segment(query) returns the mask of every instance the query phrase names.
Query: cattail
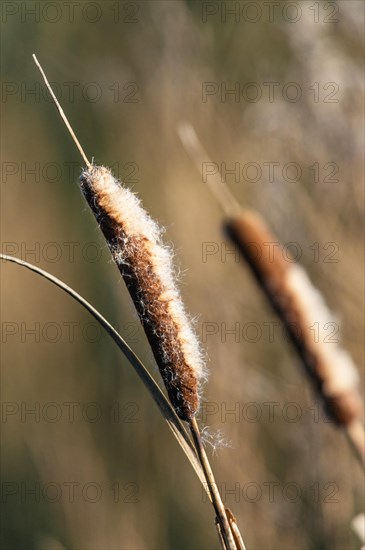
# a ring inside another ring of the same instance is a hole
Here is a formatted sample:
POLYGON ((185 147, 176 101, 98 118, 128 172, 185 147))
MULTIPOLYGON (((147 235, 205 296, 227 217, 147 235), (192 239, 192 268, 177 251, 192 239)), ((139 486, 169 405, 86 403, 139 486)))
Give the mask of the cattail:
POLYGON ((171 250, 163 245, 161 237, 162 231, 142 207, 139 199, 116 179, 108 168, 90 163, 52 89, 44 72, 34 53, 33 58, 40 71, 63 120, 67 127, 87 166, 80 177, 82 191, 99 224, 128 289, 148 339, 172 404, 181 420, 190 421, 198 411, 202 385, 206 372, 198 341, 186 312, 176 285, 171 250))
POLYGON ((199 408, 199 398, 202 382, 205 376, 204 364, 197 339, 185 310, 176 284, 171 252, 169 248, 163 245, 161 237, 162 230, 143 208, 138 198, 118 181, 107 167, 91 165, 82 172, 80 179, 82 191, 97 220, 131 296, 148 339, 172 404, 180 418, 187 421, 193 417, 199 408))
POLYGON ((81 189, 101 228, 115 261, 118 266, 138 313, 151 347, 172 404, 179 418, 188 422, 191 433, 215 511, 219 536, 224 550, 245 550, 236 522, 229 519, 215 482, 213 474, 202 441, 195 415, 198 411, 201 387, 205 376, 205 367, 197 339, 185 310, 175 282, 176 276, 173 266, 171 250, 162 243, 162 230, 150 217, 142 207, 139 199, 116 179, 108 168, 90 163, 52 89, 44 72, 34 53, 34 60, 40 71, 63 120, 88 167, 80 175, 81 189))
POLYGON ((362 414, 362 401, 358 392, 359 379, 357 370, 349 354, 334 342, 325 342, 325 329, 333 320, 333 316, 329 310, 321 294, 312 284, 303 268, 296 264, 287 251, 285 261, 279 242, 269 229, 263 219, 256 213, 242 209, 241 214, 230 217, 225 223, 226 232, 245 258, 260 285, 264 290, 274 308, 280 316, 293 343, 297 349, 309 375, 323 399, 328 413, 339 425, 348 425, 362 414), (314 339, 313 330, 314 323, 318 328, 319 333, 314 339))
MULTIPOLYGON (((208 182, 210 189, 217 198, 226 213, 224 230, 246 260, 255 276, 257 281, 283 322, 292 341, 317 391, 322 398, 328 413, 336 423, 345 427, 363 460, 365 453, 362 421, 363 403, 358 390, 359 379, 357 369, 348 353, 335 343, 324 341, 326 324, 333 321, 333 317, 327 307, 321 294, 311 283, 304 269, 297 265, 286 251, 286 258, 278 251, 282 248, 278 240, 258 213, 242 208, 224 184, 218 174, 208 182), (315 322, 320 332, 315 342, 311 328, 315 322)), ((199 170, 209 158, 190 123, 181 123, 178 128, 178 132, 185 147, 199 170)))

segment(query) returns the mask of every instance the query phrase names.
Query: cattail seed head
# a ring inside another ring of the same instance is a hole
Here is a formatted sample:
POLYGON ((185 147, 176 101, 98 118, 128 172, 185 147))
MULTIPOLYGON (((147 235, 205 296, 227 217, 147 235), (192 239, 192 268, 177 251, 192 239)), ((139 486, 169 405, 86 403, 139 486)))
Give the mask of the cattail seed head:
POLYGON ((282 247, 261 217, 257 213, 244 210, 239 215, 229 218, 225 224, 226 232, 248 262, 258 282, 266 293, 270 301, 282 320, 293 343, 297 349, 308 374, 322 398, 329 414, 338 424, 349 425, 353 420, 361 418, 363 406, 358 390, 359 379, 357 370, 349 354, 334 341, 326 341, 328 327, 334 326, 334 317, 329 310, 321 294, 312 284, 304 269, 295 263, 286 250, 284 259, 282 247), (318 326, 319 334, 313 337, 313 326, 318 326))
POLYGON ((176 285, 171 250, 163 245, 161 237, 162 230, 143 208, 139 199, 116 179, 108 168, 100 166, 91 166, 82 172, 80 179, 82 191, 98 222, 131 296, 151 347, 170 399, 179 417, 186 422, 195 415, 198 409, 202 383, 205 376, 205 366, 196 336, 186 312, 176 285))
POLYGON ((277 247, 281 248, 279 243, 273 235, 260 215, 253 211, 249 210, 245 210, 241 215, 235 216, 228 219, 225 224, 225 229, 229 237, 233 240, 245 257, 262 285, 268 285, 273 290, 280 286, 282 280, 290 265, 277 251, 277 247))

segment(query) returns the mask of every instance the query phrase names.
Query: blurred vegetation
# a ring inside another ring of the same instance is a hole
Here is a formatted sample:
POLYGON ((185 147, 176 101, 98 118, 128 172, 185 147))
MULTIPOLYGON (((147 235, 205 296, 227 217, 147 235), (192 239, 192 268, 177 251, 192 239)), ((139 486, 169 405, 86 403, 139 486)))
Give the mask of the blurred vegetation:
MULTIPOLYGON (((299 18, 281 2, 270 21, 267 3, 178 1, 112 2, 73 2, 73 16, 62 1, 57 11, 47 2, 2 2, 2 122, 3 126, 2 157, 1 230, 2 250, 42 266, 75 288, 115 323, 152 372, 158 375, 129 297, 78 189, 80 157, 46 92, 30 55, 35 51, 49 78, 61 92, 60 101, 89 157, 116 170, 140 196, 153 217, 166 226, 166 240, 174 243, 178 266, 183 272, 182 292, 208 353, 210 374, 200 421, 232 443, 212 456, 213 466, 248 548, 292 550, 322 549, 349 550, 360 546, 350 527, 352 518, 362 510, 363 478, 341 432, 325 421, 295 355, 277 328, 272 342, 264 323, 277 322, 246 267, 224 252, 224 239, 220 230, 222 214, 185 152, 175 131, 179 120, 190 120, 214 162, 229 169, 255 162, 263 170, 261 179, 227 176, 228 185, 240 202, 261 212, 282 241, 299 245, 302 263, 340 321, 342 344, 351 353, 363 378, 363 269, 364 251, 363 148, 363 53, 364 5, 361 1, 295 2, 299 18), (259 101, 219 95, 223 82, 228 89, 252 83, 263 93, 259 101), (303 169, 297 182, 283 176, 283 167, 292 161, 303 169), (281 92, 290 81, 302 90, 301 98, 292 103, 281 92), (243 330, 247 323, 258 323, 263 337, 250 342, 243 330), (302 413, 297 422, 289 422, 288 402, 302 413), (202 99, 206 82, 215 83, 219 92, 202 99), (205 243, 218 243, 218 253, 204 258, 205 243), (327 243, 335 243, 337 263, 329 263, 327 243), (247 406, 251 402, 263 415, 253 422, 247 406), (238 16, 223 15, 228 5, 240 6, 238 16), (279 163, 270 183, 267 163, 279 163), (239 323, 239 337, 223 332, 239 323), (269 97, 267 82, 275 82, 273 102, 269 97), (207 326, 216 327, 216 334, 206 335, 207 326), (272 418, 267 403, 276 403, 272 418), (331 91, 338 102, 326 102, 331 91)), ((218 547, 211 506, 206 501, 194 473, 151 400, 120 353, 83 310, 50 284, 14 266, 1 264, 2 297, 2 548, 9 549, 210 549, 218 547)))

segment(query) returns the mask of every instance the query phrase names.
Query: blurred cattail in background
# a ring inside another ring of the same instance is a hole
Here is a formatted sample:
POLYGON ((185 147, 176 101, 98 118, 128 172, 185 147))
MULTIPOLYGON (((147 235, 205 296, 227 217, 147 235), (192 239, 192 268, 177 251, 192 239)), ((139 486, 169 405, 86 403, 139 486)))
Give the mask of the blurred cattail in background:
MULTIPOLYGON (((296 348, 310 378, 323 401, 328 413, 336 423, 346 428, 348 434, 361 461, 365 464, 365 455, 363 417, 363 402, 359 392, 359 377, 357 369, 348 353, 334 342, 326 342, 325 330, 333 321, 333 315, 329 310, 320 292, 313 286, 304 269, 297 264, 287 251, 283 252, 283 247, 258 212, 242 209, 218 175, 209 182, 209 187, 217 197, 226 213, 226 219, 223 224, 224 231, 238 249, 249 265, 258 283, 283 322, 292 342, 296 348)), ((184 145, 199 169, 208 158, 190 123, 181 123, 177 129, 184 145)))
POLYGON ((326 334, 325 330, 334 319, 321 294, 312 284, 303 268, 296 264, 287 252, 284 261, 281 245, 258 214, 242 210, 241 214, 226 221, 225 230, 232 242, 236 245, 247 261, 258 282, 282 320, 291 339, 296 348, 310 378, 323 401, 329 415, 337 424, 346 428, 356 444, 356 448, 364 464, 365 459, 364 432, 362 424, 363 402, 359 392, 359 377, 357 369, 349 354, 335 342, 325 342, 326 334))

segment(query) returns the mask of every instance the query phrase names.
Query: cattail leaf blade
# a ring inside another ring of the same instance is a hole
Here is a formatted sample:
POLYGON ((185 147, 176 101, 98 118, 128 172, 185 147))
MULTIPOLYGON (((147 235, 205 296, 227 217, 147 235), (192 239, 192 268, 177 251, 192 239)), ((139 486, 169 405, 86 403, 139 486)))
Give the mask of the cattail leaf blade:
POLYGON ((61 289, 84 307, 97 321, 111 337, 128 360, 157 405, 170 428, 194 469, 210 499, 209 491, 206 486, 204 474, 189 436, 174 410, 155 381, 140 360, 116 330, 89 302, 73 289, 56 277, 34 265, 12 256, 8 256, 0 253, 0 259, 13 263, 30 270, 51 282, 53 284, 61 289))

